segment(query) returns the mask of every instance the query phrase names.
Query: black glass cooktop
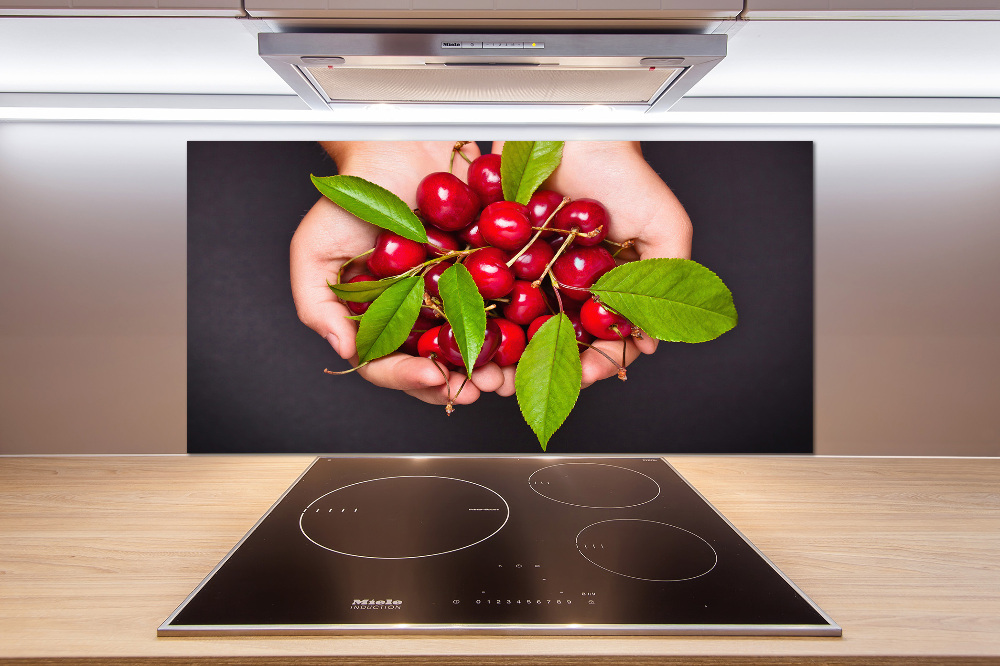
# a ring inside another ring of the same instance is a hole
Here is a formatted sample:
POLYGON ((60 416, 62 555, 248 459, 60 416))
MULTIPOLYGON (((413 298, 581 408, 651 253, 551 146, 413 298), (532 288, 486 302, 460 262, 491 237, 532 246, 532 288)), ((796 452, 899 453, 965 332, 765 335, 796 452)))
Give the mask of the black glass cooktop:
POLYGON ((159 635, 380 633, 608 634, 731 634, 840 636, 841 629, 777 569, 666 462, 654 458, 453 457, 339 457, 317 459, 157 631, 159 635))

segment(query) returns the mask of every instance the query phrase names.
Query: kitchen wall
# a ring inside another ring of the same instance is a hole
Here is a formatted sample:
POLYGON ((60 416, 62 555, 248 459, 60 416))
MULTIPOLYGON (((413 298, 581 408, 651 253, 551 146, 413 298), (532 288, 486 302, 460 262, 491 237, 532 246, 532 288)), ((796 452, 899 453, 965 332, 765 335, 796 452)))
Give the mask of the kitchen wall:
MULTIPOLYGON (((309 140, 347 137, 388 138, 538 138, 531 127, 352 127, 12 121, 0 124, 0 437, 0 453, 183 453, 185 449, 185 161, 187 140, 309 140)), ((568 126, 545 130, 546 138, 619 138, 661 140, 812 140, 816 147, 816 453, 828 454, 943 455, 1000 455, 1000 301, 994 291, 999 282, 1000 135, 994 126, 702 126, 624 127, 568 126)))

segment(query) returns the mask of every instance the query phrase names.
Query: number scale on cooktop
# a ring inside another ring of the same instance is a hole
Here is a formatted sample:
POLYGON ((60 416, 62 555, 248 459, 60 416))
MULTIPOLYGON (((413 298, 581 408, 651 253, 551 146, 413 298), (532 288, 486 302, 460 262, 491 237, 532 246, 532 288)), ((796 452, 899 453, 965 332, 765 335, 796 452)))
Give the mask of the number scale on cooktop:
POLYGON ((663 460, 636 458, 555 458, 541 457, 372 457, 318 458, 157 631, 160 635, 357 633, 694 634, 840 635, 840 628, 777 569, 663 460))

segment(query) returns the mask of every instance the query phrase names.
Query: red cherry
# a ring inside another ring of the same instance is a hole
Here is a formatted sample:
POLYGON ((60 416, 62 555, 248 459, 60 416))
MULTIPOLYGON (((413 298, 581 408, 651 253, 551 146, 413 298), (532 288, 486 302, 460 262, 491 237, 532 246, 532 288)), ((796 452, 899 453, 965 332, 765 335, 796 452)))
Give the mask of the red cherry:
POLYGON ((418 343, 421 336, 427 331, 435 325, 435 323, 422 318, 418 318, 415 323, 406 339, 398 350, 414 356, 418 355, 418 343))
POLYGON ((478 219, 471 224, 463 229, 459 233, 459 238, 473 248, 486 247, 488 244, 481 234, 478 219))
MULTIPOLYGON (((557 252, 563 244, 567 236, 563 234, 556 233, 546 240, 553 252, 557 252)), ((567 249, 568 250, 578 246, 574 238, 574 240, 567 249)))
POLYGON ((574 300, 583 301, 591 297, 589 289, 600 276, 614 268, 616 263, 610 253, 601 246, 573 248, 563 253, 553 264, 552 272, 560 286, 560 292, 563 296, 574 300))
POLYGON ((377 238, 374 252, 367 258, 367 265, 371 273, 378 277, 387 277, 397 275, 422 263, 426 258, 426 251, 423 244, 412 241, 389 231, 382 231, 377 238))
POLYGON ((541 315, 531 322, 527 330, 527 339, 530 341, 541 326, 550 318, 555 315, 541 315))
POLYGON ((473 221, 480 208, 480 202, 474 191, 457 177, 447 172, 435 172, 424 177, 418 185, 416 195, 418 208, 422 216, 433 225, 445 231, 455 231, 467 226, 473 221))
POLYGON ((601 203, 592 199, 582 198, 570 202, 558 212, 552 222, 550 226, 568 231, 576 229, 582 233, 587 233, 598 230, 595 236, 591 237, 577 236, 575 240, 576 244, 583 247, 597 245, 606 237, 608 226, 608 216, 607 211, 601 203))
POLYGON ((479 218, 479 228, 483 238, 491 245, 507 250, 518 250, 523 247, 532 236, 532 231, 525 207, 515 202, 500 201, 489 205, 482 212, 479 218))
POLYGON ((418 317, 413 326, 412 329, 417 331, 424 332, 438 325, 436 321, 418 316, 418 317))
POLYGON ((441 230, 435 227, 431 226, 426 228, 426 233, 429 241, 424 245, 428 255, 434 257, 440 257, 452 251, 456 251, 461 249, 459 242, 455 235, 441 230))
POLYGON ((431 352, 440 356, 440 348, 437 339, 441 326, 436 326, 424 332, 418 340, 418 355, 424 357, 430 357, 431 352))
POLYGON ((513 288, 515 280, 513 271, 506 265, 507 257, 503 250, 493 247, 487 247, 475 251, 466 258, 464 265, 469 271, 482 296, 486 299, 493 299, 500 298, 508 294, 513 288))
POLYGON ((576 338, 582 350, 583 349, 582 345, 591 343, 593 341, 593 337, 582 325, 581 319, 578 311, 570 310, 566 310, 565 313, 573 325, 576 338))
POLYGON ((438 340, 439 333, 442 326, 435 326, 422 334, 417 343, 417 355, 423 357, 430 358, 433 353, 437 361, 449 368, 455 368, 452 364, 445 360, 442 354, 438 340))
POLYGON ((501 318, 492 319, 497 325, 501 335, 498 349, 492 360, 500 366, 514 365, 521 357, 526 347, 527 342, 524 329, 511 321, 501 318))
MULTIPOLYGON (((552 213, 559 205, 562 201, 564 197, 559 193, 549 190, 537 190, 530 199, 528 203, 529 217, 532 226, 537 227, 541 227, 552 213)), ((546 237, 550 236, 555 232, 545 231, 541 237, 546 237)))
POLYGON ((519 325, 528 325, 535 319, 548 311, 548 305, 541 287, 533 287, 529 281, 516 280, 510 295, 510 302, 505 305, 503 310, 505 318, 519 325))
POLYGON ((474 160, 469 166, 467 179, 470 187, 477 195, 484 206, 494 202, 503 200, 503 194, 500 169, 501 161, 501 155, 491 153, 482 155, 474 160))
MULTIPOLYGON (((353 314, 358 315, 364 314, 371 305, 371 301, 367 302, 356 302, 346 301, 346 304, 353 314)), ((348 280, 348 284, 353 283, 371 281, 375 281, 376 278, 367 274, 360 274, 348 280)))
MULTIPOLYGON (((589 344, 594 338, 583 328, 577 313, 569 311, 564 312, 570 320, 573 325, 574 333, 579 345, 589 344)), ((539 328, 553 315, 544 315, 534 320, 530 325, 528 329, 527 336, 529 342, 539 328)))
POLYGON ((514 263, 512 267, 516 277, 525 280, 533 281, 541 277, 545 268, 554 256, 554 250, 545 240, 537 239, 528 248, 514 263))
POLYGON ((432 267, 424 274, 425 284, 425 291, 434 297, 440 299, 439 285, 439 281, 442 273, 454 264, 450 261, 443 261, 436 264, 432 267))
POLYGON ((436 322, 444 318, 445 317, 436 310, 426 305, 421 307, 417 318, 427 321, 436 322))
POLYGON ((580 311, 580 319, 584 329, 596 337, 605 340, 618 340, 630 335, 633 326, 627 319, 607 310, 604 306, 593 299, 589 299, 583 305, 580 311), (617 328, 617 332, 611 329, 612 325, 617 328))
MULTIPOLYGON (((439 346, 444 359, 460 368, 464 368, 464 362, 457 345, 451 325, 447 323, 442 325, 438 337, 439 346)), ((484 342, 479 355, 472 368, 478 368, 490 361, 497 351, 501 336, 499 327, 491 317, 487 321, 484 342)))

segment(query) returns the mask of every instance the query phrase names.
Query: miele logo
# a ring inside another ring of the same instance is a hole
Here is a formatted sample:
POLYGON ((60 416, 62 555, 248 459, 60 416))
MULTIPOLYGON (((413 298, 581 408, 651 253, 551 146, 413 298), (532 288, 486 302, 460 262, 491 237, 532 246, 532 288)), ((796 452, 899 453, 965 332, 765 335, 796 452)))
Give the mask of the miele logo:
POLYGON ((401 600, 383 599, 378 600, 374 599, 355 599, 351 605, 351 610, 400 610, 403 602, 401 600))
POLYGON ((442 42, 442 47, 449 47, 458 48, 462 46, 462 42, 452 42, 444 41, 446 42, 442 42))

